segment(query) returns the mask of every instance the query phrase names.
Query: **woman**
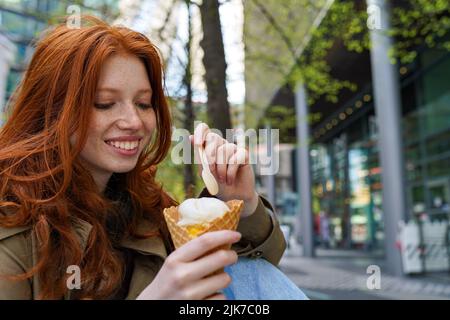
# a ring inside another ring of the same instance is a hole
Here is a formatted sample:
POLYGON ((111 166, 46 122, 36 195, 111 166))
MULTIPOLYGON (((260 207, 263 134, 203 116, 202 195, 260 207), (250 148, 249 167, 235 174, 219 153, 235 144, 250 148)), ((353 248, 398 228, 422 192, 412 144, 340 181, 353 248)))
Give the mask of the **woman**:
MULTIPOLYGON (((248 160, 248 153, 211 132, 205 124, 197 127, 190 142, 205 148, 211 168, 220 185, 219 198, 224 201, 237 198, 245 201, 238 232, 224 231, 207 233, 174 251, 161 211, 175 203, 155 181, 155 169, 168 153, 171 135, 169 110, 163 93, 161 61, 156 48, 144 35, 123 27, 110 26, 94 17, 84 19, 82 28, 71 29, 62 24, 47 33, 37 44, 35 53, 10 105, 9 117, 0 134, 0 299, 223 299, 231 280, 227 273, 213 274, 217 270, 226 266, 231 274, 238 254, 243 257, 262 257, 274 265, 278 263, 285 248, 283 236, 269 203, 256 194, 252 169, 248 164, 228 164, 235 160, 248 160), (218 164, 223 151, 229 151, 225 164, 218 164), (213 250, 227 244, 233 244, 233 250, 213 250), (80 283, 76 283, 78 271, 80 283)), ((237 288, 227 296, 236 298, 237 288)))

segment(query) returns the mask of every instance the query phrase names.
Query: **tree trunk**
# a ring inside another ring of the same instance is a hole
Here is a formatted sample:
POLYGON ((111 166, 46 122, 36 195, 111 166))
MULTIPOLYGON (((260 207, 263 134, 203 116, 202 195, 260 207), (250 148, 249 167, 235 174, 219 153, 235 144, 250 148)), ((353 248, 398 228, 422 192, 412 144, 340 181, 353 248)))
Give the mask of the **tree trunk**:
POLYGON ((208 116, 212 127, 221 131, 224 138, 226 133, 226 129, 232 129, 226 84, 226 64, 219 12, 219 5, 218 0, 204 0, 200 6, 201 17, 203 29, 203 38, 200 43, 204 53, 203 62, 205 69, 205 80, 207 88, 208 99, 207 106, 208 116))
MULTIPOLYGON (((186 44, 187 61, 185 69, 185 74, 183 80, 184 85, 186 89, 186 93, 184 119, 184 128, 193 134, 194 119, 195 119, 192 100, 192 78, 191 65, 192 59, 191 55, 192 37, 192 19, 190 5, 190 0, 186 0, 186 3, 188 11, 188 40, 186 44)), ((184 189, 186 198, 191 198, 196 196, 194 194, 195 190, 195 183, 194 166, 193 155, 191 155, 191 164, 186 164, 184 167, 184 189)))

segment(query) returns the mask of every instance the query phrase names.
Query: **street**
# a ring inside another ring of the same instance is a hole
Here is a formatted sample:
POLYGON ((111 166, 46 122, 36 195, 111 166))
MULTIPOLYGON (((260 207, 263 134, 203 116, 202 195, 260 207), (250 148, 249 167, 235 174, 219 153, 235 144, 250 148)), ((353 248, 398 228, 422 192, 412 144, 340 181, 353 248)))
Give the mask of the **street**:
POLYGON ((412 299, 417 300, 450 300, 450 278, 448 273, 432 273, 425 275, 394 277, 383 273, 383 260, 380 255, 357 252, 353 250, 334 250, 316 249, 316 258, 307 258, 300 255, 302 249, 298 246, 292 246, 286 252, 280 263, 280 268, 295 284, 301 288, 310 299, 315 300, 377 300, 381 299, 398 300, 412 299), (379 266, 381 271, 380 288, 369 290, 367 282, 372 273, 367 273, 367 267, 372 265, 379 266))

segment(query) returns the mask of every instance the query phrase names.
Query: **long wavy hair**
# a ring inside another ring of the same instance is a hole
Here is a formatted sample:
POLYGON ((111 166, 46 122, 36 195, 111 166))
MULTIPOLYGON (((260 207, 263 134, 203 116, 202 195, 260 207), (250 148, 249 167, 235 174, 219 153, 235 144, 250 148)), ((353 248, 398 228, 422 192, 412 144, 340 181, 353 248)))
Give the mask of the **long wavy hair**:
POLYGON ((39 244, 39 260, 33 268, 13 278, 23 280, 38 274, 42 299, 61 299, 66 292, 67 265, 79 265, 82 273, 82 298, 103 299, 114 293, 122 282, 123 265, 107 232, 107 216, 117 211, 114 202, 98 190, 91 175, 81 164, 78 157, 85 143, 100 71, 105 60, 112 55, 122 53, 134 55, 144 63, 153 92, 152 103, 155 107, 157 127, 149 145, 139 157, 136 167, 130 172, 118 175, 118 186, 129 194, 133 215, 127 226, 129 232, 136 237, 157 237, 156 233, 138 235, 136 221, 140 218, 149 219, 159 225, 158 232, 162 237, 167 231, 162 215, 162 209, 175 203, 155 180, 156 165, 162 161, 168 153, 171 137, 171 124, 170 113, 163 91, 163 73, 162 60, 156 47, 145 35, 120 26, 112 26, 94 17, 84 15, 80 28, 72 29, 62 23, 46 31, 36 45, 36 49, 24 76, 8 105, 8 118, 0 133, 0 225, 4 227, 31 226, 39 244), (83 251, 73 225, 75 217, 90 223, 92 227, 86 247, 83 251), (69 139, 74 133, 79 138, 74 146, 70 144, 69 139))

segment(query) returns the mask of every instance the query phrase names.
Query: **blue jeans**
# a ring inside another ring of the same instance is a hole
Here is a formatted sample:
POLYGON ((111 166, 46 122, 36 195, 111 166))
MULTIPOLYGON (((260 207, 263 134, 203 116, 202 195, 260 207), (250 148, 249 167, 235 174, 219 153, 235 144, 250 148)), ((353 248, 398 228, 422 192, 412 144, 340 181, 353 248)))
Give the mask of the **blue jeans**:
POLYGON ((307 296, 286 276, 277 268, 263 258, 255 259, 240 257, 236 264, 226 267, 225 270, 230 276, 232 280, 231 284, 226 288, 223 291, 228 300, 309 300, 307 296))

